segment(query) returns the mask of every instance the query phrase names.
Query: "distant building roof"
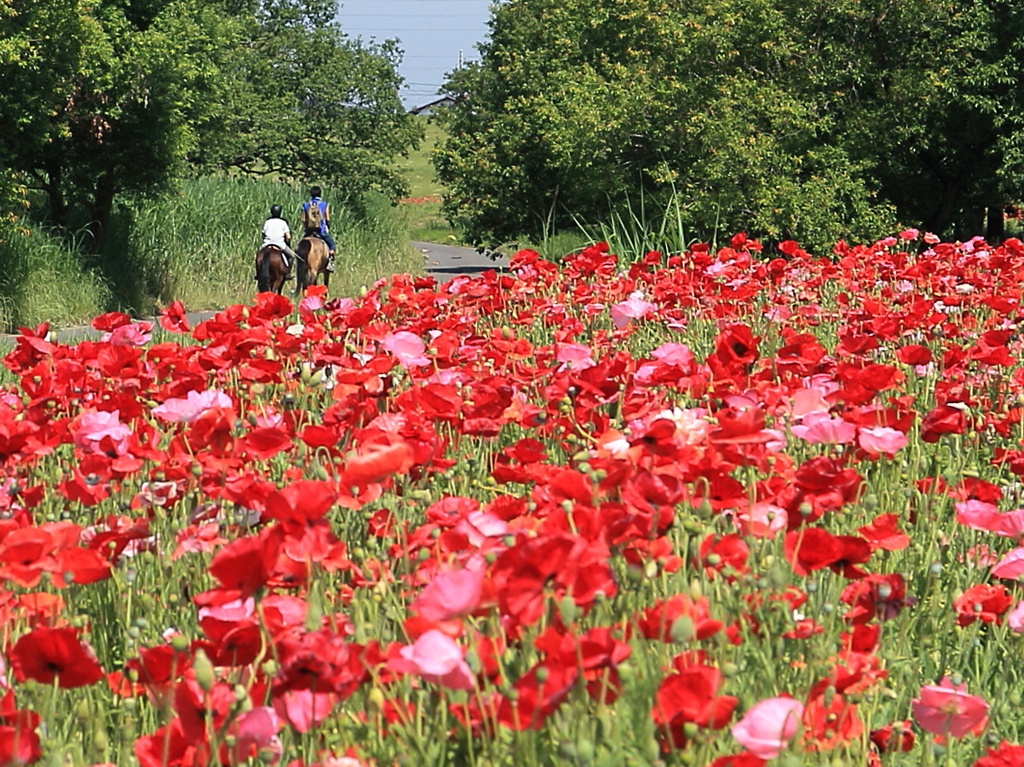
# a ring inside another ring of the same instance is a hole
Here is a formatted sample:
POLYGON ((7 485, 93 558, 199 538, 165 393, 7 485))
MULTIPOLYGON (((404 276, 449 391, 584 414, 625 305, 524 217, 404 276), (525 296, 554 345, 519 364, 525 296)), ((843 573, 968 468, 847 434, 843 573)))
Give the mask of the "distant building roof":
POLYGON ((434 109, 438 107, 451 105, 455 103, 455 99, 449 96, 443 96, 428 103, 414 108, 410 110, 410 113, 415 115, 428 114, 434 109))

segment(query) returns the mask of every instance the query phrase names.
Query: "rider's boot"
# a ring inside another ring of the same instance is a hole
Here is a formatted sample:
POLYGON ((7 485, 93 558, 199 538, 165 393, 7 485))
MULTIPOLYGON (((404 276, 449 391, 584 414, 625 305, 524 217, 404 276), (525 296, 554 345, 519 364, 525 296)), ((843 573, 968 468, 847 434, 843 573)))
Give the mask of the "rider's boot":
POLYGON ((335 252, 330 250, 326 267, 326 271, 330 273, 334 273, 335 271, 334 260, 335 252))

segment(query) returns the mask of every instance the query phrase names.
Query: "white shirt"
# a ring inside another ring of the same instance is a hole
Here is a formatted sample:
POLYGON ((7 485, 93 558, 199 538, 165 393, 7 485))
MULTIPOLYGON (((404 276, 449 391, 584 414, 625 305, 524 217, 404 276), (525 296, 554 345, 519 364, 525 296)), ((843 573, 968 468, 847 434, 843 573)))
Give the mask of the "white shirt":
POLYGON ((280 218, 269 218, 264 223, 262 232, 263 238, 263 245, 272 244, 282 246, 286 245, 285 237, 290 234, 290 229, 286 221, 280 218))

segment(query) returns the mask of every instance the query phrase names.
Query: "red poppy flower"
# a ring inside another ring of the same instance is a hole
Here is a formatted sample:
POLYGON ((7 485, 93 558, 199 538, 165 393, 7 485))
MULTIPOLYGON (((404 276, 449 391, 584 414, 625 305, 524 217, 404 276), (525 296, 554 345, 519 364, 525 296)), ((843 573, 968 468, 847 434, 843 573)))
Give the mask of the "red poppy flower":
POLYGON ((979 620, 985 623, 1000 623, 1000 617, 1014 602, 1013 596, 1001 585, 977 585, 967 589, 961 596, 954 601, 954 608, 957 613, 957 623, 961 626, 967 626, 979 620))
POLYGON ((178 333, 188 333, 191 329, 186 316, 185 309, 182 303, 176 300, 162 310, 160 316, 159 322, 162 328, 169 332, 178 333))
POLYGON ((410 469, 414 462, 414 451, 411 445, 403 440, 394 444, 372 448, 365 452, 347 459, 339 484, 343 486, 363 486, 380 481, 394 474, 404 473, 410 469))
POLYGON ((962 410, 947 404, 937 406, 926 415, 921 424, 921 437, 923 441, 935 444, 943 434, 960 434, 964 433, 967 423, 965 415, 962 410))
POLYGON ((646 609, 636 622, 643 636, 649 639, 656 639, 666 642, 672 641, 671 630, 674 622, 682 616, 690 620, 693 626, 693 637, 698 640, 708 638, 721 630, 723 624, 719 621, 711 619, 709 611, 709 601, 704 595, 694 602, 689 596, 680 594, 663 601, 659 600, 651 607, 646 609))
POLYGON ((264 529, 259 535, 240 538, 223 547, 213 558, 208 569, 210 574, 221 583, 219 588, 197 595, 194 601, 201 605, 215 605, 246 598, 264 586, 271 575, 279 555, 283 536, 282 528, 274 526, 264 529))
POLYGON ((50 628, 40 627, 21 637, 9 653, 12 668, 19 681, 30 679, 48 685, 56 679, 60 687, 66 689, 90 685, 103 678, 103 671, 91 650, 79 639, 76 631, 70 628, 50 628))
POLYGON ((1024 745, 1016 745, 1004 740, 997 747, 987 749, 986 755, 980 758, 974 763, 973 767, 1024 767, 1024 745))
POLYGON ((735 697, 717 695, 723 679, 719 670, 701 663, 689 663, 681 656, 674 661, 678 672, 669 675, 663 679, 655 696, 655 703, 651 713, 654 722, 676 748, 684 748, 687 742, 684 727, 688 722, 711 729, 720 729, 727 724, 738 702, 735 697))
MULTIPOLYGON (((881 753, 906 752, 912 750, 915 743, 915 737, 909 720, 899 721, 871 731, 870 740, 881 753)), ((1021 766, 1024 767, 1024 761, 1021 766)))
POLYGON ((842 695, 837 694, 833 695, 830 703, 826 706, 824 694, 819 694, 811 698, 805 707, 802 719, 804 727, 803 738, 806 749, 810 751, 827 751, 846 745, 860 738, 863 731, 863 725, 857 713, 857 706, 847 702, 842 695))

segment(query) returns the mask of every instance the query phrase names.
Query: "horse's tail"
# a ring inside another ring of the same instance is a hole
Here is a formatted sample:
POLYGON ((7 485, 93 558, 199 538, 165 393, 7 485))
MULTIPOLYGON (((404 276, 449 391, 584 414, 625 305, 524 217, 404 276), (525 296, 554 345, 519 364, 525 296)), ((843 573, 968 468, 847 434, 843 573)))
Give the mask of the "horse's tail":
POLYGON ((295 251, 297 255, 296 276, 296 291, 301 292, 306 286, 307 275, 309 274, 309 266, 308 262, 312 244, 311 238, 305 236, 297 245, 295 251))
POLYGON ((260 265, 258 275, 258 286, 261 292, 269 291, 271 280, 271 253, 269 249, 265 248, 261 250, 262 257, 260 260, 260 265))

